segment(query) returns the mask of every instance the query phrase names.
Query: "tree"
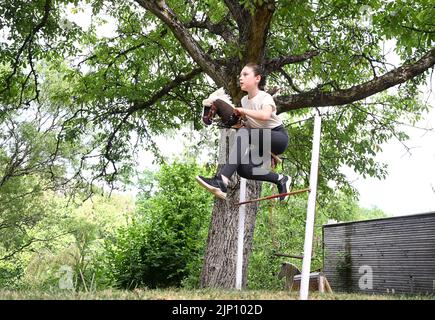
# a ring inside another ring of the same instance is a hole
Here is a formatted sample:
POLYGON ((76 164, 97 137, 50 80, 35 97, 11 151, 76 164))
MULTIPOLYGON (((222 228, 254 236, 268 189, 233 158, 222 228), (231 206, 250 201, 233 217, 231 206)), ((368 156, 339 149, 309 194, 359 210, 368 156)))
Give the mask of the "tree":
MULTIPOLYGON (((81 179, 73 179, 83 175, 81 163, 81 153, 86 147, 86 143, 78 142, 70 143, 74 128, 69 129, 64 139, 59 139, 59 132, 65 132, 65 116, 68 112, 68 107, 64 99, 67 92, 68 83, 64 81, 59 81, 58 76, 63 69, 61 65, 56 66, 58 71, 51 69, 49 64, 38 74, 44 78, 44 82, 40 87, 41 91, 38 95, 38 104, 30 103, 24 107, 13 109, 6 108, 0 119, 0 226, 1 233, 0 240, 0 261, 9 260, 24 250, 28 250, 33 247, 35 243, 47 243, 64 234, 49 233, 42 236, 33 232, 41 222, 54 214, 54 203, 48 195, 54 192, 58 194, 70 194, 73 189, 76 194, 86 188, 81 179)), ((24 98, 26 94, 24 92, 19 99, 24 98)))
MULTIPOLYGON (((53 192, 45 191, 41 196, 27 197, 23 200, 29 208, 33 208, 39 215, 30 227, 23 223, 10 230, 2 230, 0 242, 0 287, 10 289, 22 289, 55 290, 62 289, 59 282, 71 280, 70 286, 66 282, 68 289, 90 291, 105 288, 110 284, 104 273, 103 265, 105 254, 104 242, 115 237, 119 228, 125 226, 132 217, 134 204, 132 197, 123 195, 101 196, 96 195, 85 201, 79 206, 67 205, 69 198, 53 192), (5 252, 8 256, 4 257, 4 248, 9 249, 5 252)), ((16 207, 27 208, 18 201, 16 207)))
MULTIPOLYGON (((55 204, 48 196, 49 192, 60 191, 64 181, 63 177, 64 167, 59 164, 48 165, 52 160, 50 151, 56 148, 57 144, 51 126, 43 131, 40 118, 29 121, 5 121, 0 127, 3 131, 0 135, 0 255, 0 261, 9 260, 22 251, 31 248, 35 243, 52 241, 63 234, 54 232, 40 236, 33 232, 41 221, 53 215, 55 204)), ((68 152, 64 149, 58 153, 63 155, 54 160, 56 161, 68 156, 68 152)))
MULTIPOLYGON (((105 14, 116 20, 116 31, 113 37, 98 38, 94 23, 86 32, 64 18, 65 4, 79 5, 78 1, 41 0, 32 2, 5 0, 0 10, 2 26, 8 26, 9 43, 0 46, 2 88, 0 97, 5 118, 26 104, 38 104, 41 80, 35 63, 43 60, 58 61, 67 56, 73 61, 63 73, 72 85, 68 93, 71 102, 70 115, 58 137, 61 141, 67 136, 76 142, 88 136, 90 148, 83 152, 82 164, 97 158, 99 163, 88 166, 95 174, 91 182, 101 180, 113 185, 117 177, 130 175, 134 164, 131 150, 135 150, 142 141, 147 141, 148 148, 158 151, 150 136, 181 126, 191 120, 198 129, 202 98, 217 86, 223 86, 237 104, 243 94, 237 85, 239 71, 246 62, 255 62, 263 65, 267 71, 269 86, 279 86, 281 92, 276 98, 279 113, 287 112, 292 141, 287 153, 296 185, 306 185, 308 180, 311 121, 297 122, 311 115, 313 107, 324 107, 322 154, 319 185, 321 191, 328 192, 327 181, 335 180, 338 188, 350 191, 350 186, 338 169, 341 164, 347 164, 362 174, 381 177, 386 174, 385 167, 375 162, 372 157, 380 150, 379 144, 393 137, 402 140, 407 137, 394 125, 405 117, 412 123, 419 119, 428 106, 418 102, 418 85, 423 83, 435 62, 433 10, 430 0, 388 2, 369 0, 362 3, 330 0, 320 2, 255 0, 195 1, 153 1, 139 0, 127 2, 91 1, 93 14, 105 14), (396 51, 403 62, 400 67, 392 66, 381 46, 384 40, 396 40, 396 51), (135 144, 130 141, 133 130, 139 140, 135 144)), ((232 181, 228 202, 215 201, 202 280, 202 286, 234 287, 235 278, 234 258, 236 238, 238 189, 238 181, 232 181)), ((248 206, 244 262, 247 267, 258 205, 248 206)), ((262 189, 259 183, 249 183, 247 198, 257 197, 262 189)))

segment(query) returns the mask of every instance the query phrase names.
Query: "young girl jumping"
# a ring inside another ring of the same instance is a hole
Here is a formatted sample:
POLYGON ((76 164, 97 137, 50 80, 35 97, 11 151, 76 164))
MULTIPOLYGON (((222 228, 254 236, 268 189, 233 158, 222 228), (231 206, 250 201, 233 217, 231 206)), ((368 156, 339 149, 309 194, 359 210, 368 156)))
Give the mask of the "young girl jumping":
MULTIPOLYGON (((290 192, 291 177, 287 176, 279 175, 268 170, 258 170, 260 165, 252 155, 257 153, 260 157, 266 155, 270 158, 270 152, 276 155, 282 154, 288 146, 288 134, 282 123, 282 121, 276 114, 276 105, 271 95, 262 90, 264 85, 265 79, 262 75, 261 69, 257 64, 248 63, 242 70, 240 74, 240 88, 248 93, 241 101, 242 108, 235 108, 237 113, 245 120, 245 126, 238 129, 234 143, 230 149, 229 160, 213 178, 207 178, 200 176, 195 177, 199 184, 218 197, 222 199, 226 198, 228 181, 236 171, 242 177, 252 180, 267 181, 277 185, 279 194, 290 192), (249 144, 243 144, 241 139, 246 139, 247 136, 249 140, 249 144)), ((285 196, 279 198, 284 201, 285 196)))

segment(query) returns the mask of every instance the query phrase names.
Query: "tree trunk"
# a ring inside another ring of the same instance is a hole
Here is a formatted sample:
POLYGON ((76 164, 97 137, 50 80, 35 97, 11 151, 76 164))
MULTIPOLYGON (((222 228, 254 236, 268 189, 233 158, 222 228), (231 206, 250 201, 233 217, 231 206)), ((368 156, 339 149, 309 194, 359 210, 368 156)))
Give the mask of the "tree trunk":
MULTIPOLYGON (((215 201, 211 219, 203 267, 200 282, 200 287, 227 288, 225 289, 235 288, 236 278, 237 245, 238 235, 239 200, 240 180, 239 176, 235 174, 230 181, 226 201, 216 198, 215 201)), ((245 288, 247 283, 247 273, 249 258, 251 253, 257 210, 258 212, 258 202, 246 205, 245 228, 243 258, 243 269, 242 288, 245 288)), ((227 158, 228 150, 234 139, 235 130, 221 130, 220 157, 220 161, 227 158)), ((246 199, 251 199, 259 197, 261 190, 261 182, 252 181, 248 180, 246 199)))

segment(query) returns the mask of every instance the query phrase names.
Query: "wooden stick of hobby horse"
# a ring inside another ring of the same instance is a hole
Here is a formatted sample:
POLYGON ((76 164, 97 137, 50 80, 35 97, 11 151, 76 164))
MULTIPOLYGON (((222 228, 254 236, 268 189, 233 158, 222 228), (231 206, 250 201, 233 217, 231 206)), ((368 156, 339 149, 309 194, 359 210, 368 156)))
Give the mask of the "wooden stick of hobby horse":
POLYGON ((270 152, 271 157, 275 160, 277 164, 278 164, 282 163, 282 159, 276 155, 274 153, 270 152))
POLYGON ((304 189, 296 190, 291 192, 280 194, 273 195, 265 197, 255 199, 242 202, 238 203, 238 205, 240 205, 254 202, 276 198, 283 196, 293 195, 296 194, 304 192, 309 192, 310 190, 310 188, 306 188, 304 189))

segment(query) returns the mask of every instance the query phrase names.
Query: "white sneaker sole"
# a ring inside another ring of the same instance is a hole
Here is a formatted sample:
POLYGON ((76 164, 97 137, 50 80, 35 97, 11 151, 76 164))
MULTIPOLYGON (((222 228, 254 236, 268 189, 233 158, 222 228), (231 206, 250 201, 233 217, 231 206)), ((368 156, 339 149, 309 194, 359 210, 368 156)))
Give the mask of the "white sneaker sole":
MULTIPOLYGON (((286 193, 292 192, 291 191, 291 184, 292 180, 290 176, 286 176, 288 177, 288 181, 286 183, 286 191, 287 189, 286 193)), ((286 200, 289 196, 289 195, 288 195, 283 198, 284 199, 280 201, 282 201, 286 200)))
POLYGON ((226 193, 222 192, 219 188, 214 187, 208 184, 200 178, 198 177, 200 176, 196 176, 196 181, 207 190, 212 193, 217 197, 224 200, 226 199, 226 193))

